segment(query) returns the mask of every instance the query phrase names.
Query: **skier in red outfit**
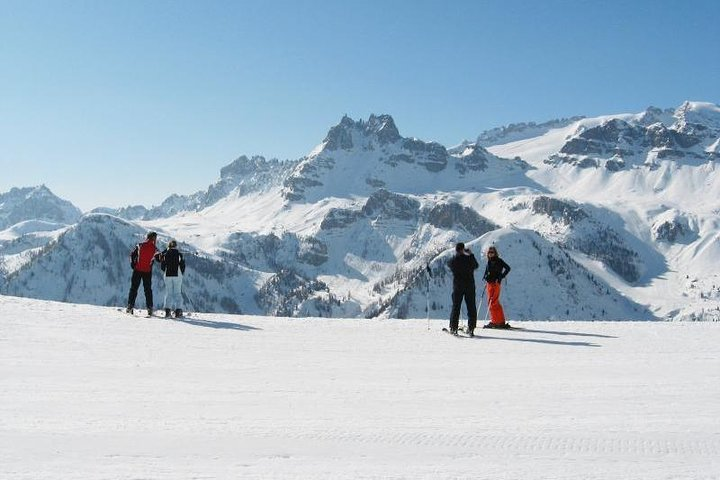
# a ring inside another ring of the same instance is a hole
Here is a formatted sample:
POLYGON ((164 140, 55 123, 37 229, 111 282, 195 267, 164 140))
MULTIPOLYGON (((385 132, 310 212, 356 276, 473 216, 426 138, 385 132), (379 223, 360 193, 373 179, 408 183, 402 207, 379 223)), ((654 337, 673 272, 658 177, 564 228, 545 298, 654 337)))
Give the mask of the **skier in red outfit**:
POLYGON ((135 246, 130 255, 130 260, 133 271, 132 275, 127 307, 127 313, 133 313, 136 298, 141 280, 143 285, 148 315, 152 315, 153 311, 152 274, 152 267, 156 256, 159 252, 156 246, 157 233, 153 232, 149 232, 146 237, 146 241, 142 242, 135 246))
POLYGON ((497 250, 493 245, 488 249, 487 256, 487 263, 483 279, 487 282, 486 287, 487 291, 489 314, 490 312, 490 322, 482 328, 510 328, 510 325, 506 322, 503 308, 499 301, 501 290, 501 283, 510 271, 510 266, 506 263, 498 256, 497 250))

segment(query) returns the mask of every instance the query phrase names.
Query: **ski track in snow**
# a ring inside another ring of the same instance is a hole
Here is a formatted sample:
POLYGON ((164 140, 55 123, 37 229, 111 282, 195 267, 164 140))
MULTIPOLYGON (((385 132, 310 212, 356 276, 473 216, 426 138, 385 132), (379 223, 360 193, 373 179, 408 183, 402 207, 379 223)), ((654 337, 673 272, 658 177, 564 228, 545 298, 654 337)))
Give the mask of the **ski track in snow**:
POLYGON ((57 303, 0 296, 0 479, 223 479, 227 478, 336 479, 539 478, 568 479, 720 479, 720 365, 717 344, 720 339, 719 323, 595 322, 523 322, 524 331, 480 331, 477 339, 457 339, 441 332, 444 321, 411 320, 295 319, 203 314, 180 320, 129 316, 112 308, 57 303))

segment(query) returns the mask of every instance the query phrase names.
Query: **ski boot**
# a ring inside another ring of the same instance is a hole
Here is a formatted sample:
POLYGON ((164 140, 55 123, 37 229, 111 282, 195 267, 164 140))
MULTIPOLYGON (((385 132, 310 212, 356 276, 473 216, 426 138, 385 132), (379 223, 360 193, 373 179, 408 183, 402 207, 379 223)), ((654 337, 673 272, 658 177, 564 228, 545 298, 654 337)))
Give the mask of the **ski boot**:
POLYGON ((483 326, 483 328, 490 329, 510 329, 511 327, 507 322, 500 324, 496 324, 491 322, 483 326))
POLYGON ((152 307, 148 307, 147 312, 148 317, 151 317, 153 314, 153 309, 152 307))
POLYGON ((175 317, 178 318, 179 318, 183 317, 183 313, 181 309, 176 309, 175 312, 175 317))
POLYGON ((134 308, 132 306, 128 305, 125 311, 127 313, 132 315, 134 311, 134 308))
POLYGON ((171 318, 171 309, 167 308, 165 308, 165 318, 171 318))

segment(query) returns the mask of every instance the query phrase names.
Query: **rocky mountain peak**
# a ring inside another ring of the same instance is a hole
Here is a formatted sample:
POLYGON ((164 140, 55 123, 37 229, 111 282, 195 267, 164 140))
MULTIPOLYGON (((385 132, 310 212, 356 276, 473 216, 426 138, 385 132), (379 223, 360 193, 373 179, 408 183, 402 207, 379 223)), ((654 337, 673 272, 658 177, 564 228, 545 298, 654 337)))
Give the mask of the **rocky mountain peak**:
POLYGON ((690 129, 694 131, 708 131, 716 135, 720 134, 720 106, 712 103, 706 102, 685 101, 681 106, 676 109, 673 116, 677 119, 677 123, 680 129, 690 129))
POLYGON ((28 200, 34 198, 50 198, 54 197, 57 198, 49 189, 46 185, 43 184, 38 186, 24 187, 15 187, 3 194, 0 194, 0 200, 5 201, 19 201, 28 200))
POLYGON ((674 121, 673 117, 674 109, 663 109, 653 106, 649 106, 641 115, 639 119, 639 124, 647 126, 659 123, 666 125, 671 125, 674 121))
POLYGON ((258 172, 268 170, 278 166, 279 160, 274 158, 269 160, 262 156, 257 155, 250 157, 243 155, 221 169, 221 179, 237 178, 254 174, 258 172))
POLYGON ((402 139, 393 119, 390 115, 384 114, 379 116, 371 115, 368 120, 368 121, 365 125, 365 130, 369 133, 376 134, 381 144, 392 143, 402 139))
POLYGON ((324 141, 325 149, 330 151, 337 150, 349 150, 353 148, 353 132, 357 132, 360 136, 372 138, 376 139, 379 144, 382 145, 399 141, 401 137, 393 119, 390 115, 385 114, 377 115, 371 114, 367 121, 360 120, 356 121, 346 115, 341 119, 340 123, 330 129, 324 141))

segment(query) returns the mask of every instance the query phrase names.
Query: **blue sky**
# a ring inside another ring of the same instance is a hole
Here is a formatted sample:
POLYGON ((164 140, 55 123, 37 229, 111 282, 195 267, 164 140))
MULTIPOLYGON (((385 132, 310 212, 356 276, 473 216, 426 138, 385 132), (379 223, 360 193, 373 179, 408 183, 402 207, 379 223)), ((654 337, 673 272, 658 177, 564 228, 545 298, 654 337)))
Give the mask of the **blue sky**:
POLYGON ((242 154, 295 159, 310 151, 342 117, 365 118, 371 113, 393 114, 401 134, 452 145, 492 127, 519 121, 542 121, 559 117, 642 111, 646 106, 674 107, 687 99, 720 103, 720 1, 374 1, 196 1, 0 1, 0 191, 43 183, 84 210, 98 206, 157 205, 170 193, 190 194, 217 180, 220 168, 242 154))

